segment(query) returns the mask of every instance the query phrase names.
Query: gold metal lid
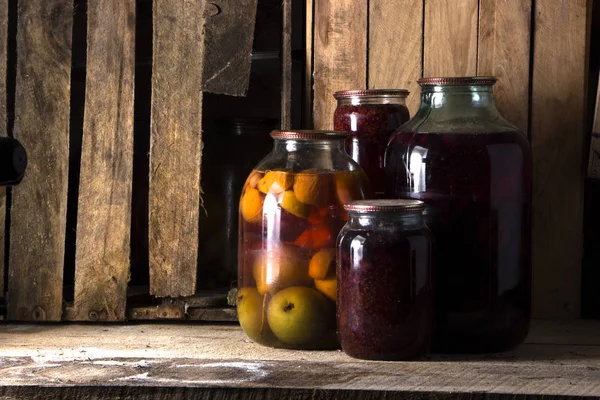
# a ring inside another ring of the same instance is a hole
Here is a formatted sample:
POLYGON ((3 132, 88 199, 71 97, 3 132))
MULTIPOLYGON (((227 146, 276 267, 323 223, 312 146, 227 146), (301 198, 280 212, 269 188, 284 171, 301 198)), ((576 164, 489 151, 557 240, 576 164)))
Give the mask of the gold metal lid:
POLYGON ((271 133, 271 137, 275 139, 285 139, 308 140, 329 140, 344 139, 347 137, 348 133, 344 131, 322 130, 273 130, 271 133))
POLYGON ((465 77, 425 77, 417 79, 417 83, 422 86, 450 85, 492 85, 496 83, 497 79, 492 76, 469 76, 465 77))
POLYGON ((333 95, 336 99, 340 99, 356 97, 400 97, 404 98, 408 96, 410 92, 405 89, 373 89, 369 90, 352 90, 336 91, 333 95))
POLYGON ((421 211, 425 209, 426 205, 425 203, 419 200, 407 199, 379 199, 377 200, 362 200, 354 201, 344 205, 345 210, 351 213, 354 212, 358 213, 367 212, 396 212, 417 211, 421 211))

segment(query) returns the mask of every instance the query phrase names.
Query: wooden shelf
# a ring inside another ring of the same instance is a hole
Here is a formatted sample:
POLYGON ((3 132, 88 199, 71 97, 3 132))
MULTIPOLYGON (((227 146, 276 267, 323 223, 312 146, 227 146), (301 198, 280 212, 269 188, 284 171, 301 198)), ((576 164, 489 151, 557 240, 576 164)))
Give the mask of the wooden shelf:
POLYGON ((498 355, 472 356, 435 356, 423 362, 370 362, 351 359, 339 351, 326 352, 287 351, 267 348, 251 343, 236 325, 183 325, 179 324, 97 325, 0 325, 0 398, 9 399, 40 395, 44 398, 122 398, 128 396, 143 399, 204 398, 304 398, 331 399, 341 397, 352 399, 395 398, 435 397, 448 398, 462 393, 470 399, 484 398, 493 393, 495 398, 516 398, 528 395, 539 395, 562 398, 585 396, 600 398, 600 321, 551 322, 535 321, 526 344, 511 352, 498 355))

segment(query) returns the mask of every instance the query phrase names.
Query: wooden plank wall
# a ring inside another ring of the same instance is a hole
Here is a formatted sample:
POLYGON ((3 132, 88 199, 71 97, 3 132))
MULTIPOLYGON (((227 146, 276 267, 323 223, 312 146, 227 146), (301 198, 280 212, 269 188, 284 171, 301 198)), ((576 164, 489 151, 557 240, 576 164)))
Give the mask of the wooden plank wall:
MULTIPOLYGON (((7 65, 8 25, 8 0, 0 0, 0 136, 7 136, 7 84, 7 65)), ((6 188, 0 188, 0 298, 5 297, 4 273, 5 239, 6 188)))
POLYGON ((584 125, 587 37, 587 25, 591 7, 590 0, 428 0, 391 2, 343 0, 313 0, 308 8, 316 19, 306 27, 314 34, 312 70, 307 70, 307 80, 314 86, 313 109, 315 129, 330 129, 335 105, 331 96, 334 90, 373 88, 408 88, 412 93, 407 102, 412 115, 419 105, 417 79, 422 76, 495 75, 498 79, 495 89, 496 104, 503 115, 529 134, 534 154, 534 288, 534 316, 545 318, 570 318, 579 316, 581 274, 584 159, 584 125), (363 49, 368 42, 367 68, 363 49), (368 6, 368 22, 364 13, 368 6))
POLYGON ((133 153, 133 115, 135 52, 135 0, 125 0, 118 2, 89 2, 87 13, 87 76, 78 209, 74 315, 69 319, 80 320, 124 320, 125 316, 127 284, 129 280, 133 153))

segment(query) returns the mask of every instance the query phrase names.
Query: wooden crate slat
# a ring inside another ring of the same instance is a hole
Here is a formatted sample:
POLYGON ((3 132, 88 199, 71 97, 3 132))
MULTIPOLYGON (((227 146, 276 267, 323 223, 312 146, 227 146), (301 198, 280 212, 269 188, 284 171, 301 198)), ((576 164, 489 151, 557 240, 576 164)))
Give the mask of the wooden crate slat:
POLYGON ((314 41, 314 95, 313 108, 315 129, 333 129, 333 114, 336 107, 336 102, 332 95, 335 91, 353 89, 365 89, 367 82, 367 46, 368 0, 315 0, 314 41))
POLYGON ((400 0, 395 2, 370 1, 369 18, 369 54, 368 81, 370 89, 397 88, 407 88, 411 93, 406 102, 412 116, 420 105, 420 91, 416 79, 422 76, 423 47, 423 1, 400 0))
POLYGON ((590 150, 588 168, 588 177, 595 179, 600 179, 600 84, 597 91, 597 95, 595 99, 595 109, 593 126, 591 138, 590 150))
POLYGON ((250 79, 251 60, 257 4, 258 0, 217 0, 208 2, 206 6, 207 18, 206 23, 203 82, 202 90, 209 92, 237 96, 246 96, 250 79))
POLYGON ((201 118, 202 112, 202 94, 201 90, 204 52, 204 0, 175 0, 171 1, 153 0, 153 55, 149 211, 150 293, 160 297, 193 295, 196 286, 198 245, 198 221, 200 209, 201 118))
POLYGON ((292 0, 283 0, 282 9, 282 48, 281 55, 282 61, 281 90, 281 129, 291 129, 291 102, 292 80, 292 46, 291 42, 292 38, 292 0))
MULTIPOLYGON (((0 136, 7 136, 7 89, 6 85, 7 81, 7 53, 8 31, 8 0, 0 0, 0 136)), ((5 290, 4 285, 4 261, 5 253, 4 249, 5 243, 5 235, 6 189, 0 186, 0 298, 3 298, 5 290)))
POLYGON ((16 98, 14 136, 22 142, 28 152, 29 166, 24 180, 13 192, 11 215, 11 233, 8 293, 8 319, 29 320, 60 320, 62 311, 63 270, 65 241, 69 146, 69 118, 73 0, 20 0, 18 13, 16 98))
POLYGON ((424 43, 424 61, 423 76, 467 76, 476 75, 477 55, 477 32, 478 0, 425 0, 424 43))
POLYGON ((533 312, 535 316, 543 318, 564 318, 579 316, 583 237, 582 233, 584 172, 584 124, 586 81, 587 19, 591 5, 587 0, 536 0, 535 5, 535 30, 533 56, 533 83, 531 137, 534 164, 533 189, 533 262, 534 274, 533 291, 534 295, 533 312))
POLYGON ((528 133, 529 102, 530 43, 531 13, 532 0, 480 0, 478 52, 478 75, 492 75, 497 77, 498 81, 494 87, 494 95, 497 107, 502 115, 526 133, 528 133))
POLYGON ((305 75, 304 73, 305 80, 303 90, 304 88, 304 119, 303 121, 306 129, 309 129, 313 127, 313 113, 312 109, 313 99, 313 54, 314 22, 314 4, 315 0, 305 0, 306 10, 305 16, 306 20, 305 33, 305 75))
POLYGON ((130 263, 130 238, 132 197, 133 117, 135 55, 135 0, 125 0, 117 2, 89 2, 88 10, 86 94, 83 133, 77 231, 74 320, 105 320, 112 321, 125 319, 126 295, 130 263))

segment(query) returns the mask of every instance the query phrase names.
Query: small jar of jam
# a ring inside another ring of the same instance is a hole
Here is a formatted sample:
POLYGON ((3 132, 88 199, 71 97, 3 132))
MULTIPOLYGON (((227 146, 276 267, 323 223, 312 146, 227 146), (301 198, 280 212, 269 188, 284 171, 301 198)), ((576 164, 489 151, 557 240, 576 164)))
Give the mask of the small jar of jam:
POLYGON ((354 358, 379 360, 404 360, 420 358, 426 354, 433 331, 434 311, 431 258, 432 254, 432 235, 424 222, 423 212, 425 205, 421 200, 372 200, 354 201, 344 206, 349 215, 349 220, 338 236, 338 262, 337 267, 338 287, 337 317, 339 337, 343 351, 354 358))
POLYGON ((371 183, 375 198, 383 198, 385 189, 384 172, 384 163, 385 151, 391 134, 401 125, 409 120, 410 116, 405 101, 409 93, 407 90, 378 89, 376 90, 351 90, 335 92, 334 96, 337 100, 337 106, 334 116, 334 130, 350 132, 345 144, 347 153, 364 169, 371 183))
POLYGON ((348 217, 343 205, 354 200, 369 198, 368 181, 362 169, 345 153, 344 146, 345 132, 319 131, 274 131, 270 134, 274 140, 273 150, 252 171, 243 188, 240 203, 238 262, 239 271, 237 308, 240 325, 250 339, 261 344, 274 347, 298 349, 330 349, 339 347, 336 334, 335 304, 336 300, 336 238, 348 217))

